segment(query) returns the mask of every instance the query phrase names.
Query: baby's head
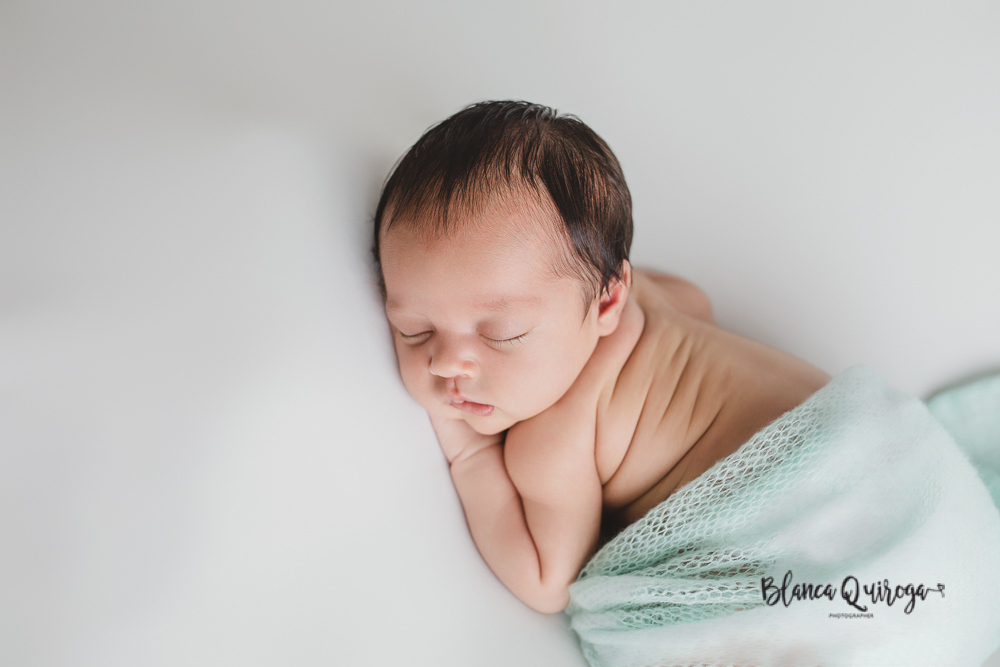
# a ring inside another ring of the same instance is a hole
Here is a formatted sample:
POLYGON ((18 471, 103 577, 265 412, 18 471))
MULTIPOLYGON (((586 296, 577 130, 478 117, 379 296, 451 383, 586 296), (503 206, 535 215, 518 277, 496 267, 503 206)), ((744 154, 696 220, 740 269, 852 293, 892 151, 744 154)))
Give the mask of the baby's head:
POLYGON ((585 124, 546 107, 519 102, 488 102, 470 106, 427 131, 398 163, 383 190, 374 219, 375 254, 404 385, 429 412, 448 418, 463 418, 480 433, 497 433, 552 406, 568 389, 584 367, 600 337, 614 332, 627 297, 630 272, 628 257, 632 234, 631 201, 619 164, 608 146, 585 124))

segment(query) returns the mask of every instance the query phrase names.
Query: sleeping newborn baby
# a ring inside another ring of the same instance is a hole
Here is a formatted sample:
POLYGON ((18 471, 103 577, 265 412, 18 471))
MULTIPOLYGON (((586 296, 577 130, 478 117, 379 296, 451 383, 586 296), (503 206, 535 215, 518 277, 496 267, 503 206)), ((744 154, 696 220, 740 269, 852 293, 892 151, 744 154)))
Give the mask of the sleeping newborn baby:
POLYGON ((912 651, 919 660, 986 655, 999 638, 1000 619, 961 569, 1000 560, 1000 517, 974 470, 923 405, 888 388, 867 368, 854 369, 834 379, 805 361, 714 326, 706 295, 683 279, 633 268, 628 259, 632 233, 631 199, 620 166, 608 146, 585 124, 545 107, 519 102, 490 102, 472 105, 431 129, 405 154, 386 183, 375 216, 375 252, 403 383, 430 416, 479 551, 503 585, 538 612, 568 611, 591 664, 668 664, 689 659, 711 664, 878 664, 879 648, 899 658, 884 629, 829 620, 835 612, 861 613, 860 607, 911 620, 901 631, 916 638, 946 614, 979 614, 945 652, 912 651), (864 584, 924 586, 910 611, 865 597, 864 584), (976 547, 953 554, 954 522, 943 512, 962 511, 961 535, 974 531, 976 547), (894 557, 898 543, 929 550, 924 563, 894 557), (885 487, 894 474, 910 476, 899 493, 885 487), (847 575, 859 581, 859 596, 840 588, 847 575), (955 484, 971 489, 970 498, 940 492, 955 484), (825 594, 796 596, 799 581, 825 594))

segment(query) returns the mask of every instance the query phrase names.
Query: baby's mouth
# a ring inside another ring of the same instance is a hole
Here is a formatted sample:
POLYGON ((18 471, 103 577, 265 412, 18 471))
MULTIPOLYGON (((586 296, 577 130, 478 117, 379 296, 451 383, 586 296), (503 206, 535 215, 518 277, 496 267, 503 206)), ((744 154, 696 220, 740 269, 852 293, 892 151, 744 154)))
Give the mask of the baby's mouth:
POLYGON ((495 406, 470 401, 451 399, 448 404, 461 411, 479 416, 489 416, 493 411, 495 406))

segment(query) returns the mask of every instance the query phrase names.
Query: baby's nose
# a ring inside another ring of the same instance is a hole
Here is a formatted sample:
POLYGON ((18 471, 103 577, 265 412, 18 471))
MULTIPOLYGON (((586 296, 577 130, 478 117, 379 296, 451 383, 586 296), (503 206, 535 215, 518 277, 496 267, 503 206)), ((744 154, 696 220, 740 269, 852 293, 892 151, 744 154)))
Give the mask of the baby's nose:
POLYGON ((432 353, 429 364, 429 370, 431 374, 445 378, 451 378, 460 376, 473 377, 477 371, 477 365, 463 345, 458 341, 439 340, 432 353))

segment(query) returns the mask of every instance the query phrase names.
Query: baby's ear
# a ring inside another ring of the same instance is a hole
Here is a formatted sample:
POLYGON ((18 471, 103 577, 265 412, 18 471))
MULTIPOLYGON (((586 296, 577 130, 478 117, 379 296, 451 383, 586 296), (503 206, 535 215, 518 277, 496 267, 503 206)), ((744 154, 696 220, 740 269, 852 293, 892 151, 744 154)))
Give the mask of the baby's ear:
POLYGON ((620 279, 613 278, 606 289, 601 294, 599 298, 599 306, 597 323, 600 336, 608 335, 616 329, 628 298, 629 288, 631 284, 631 268, 628 260, 623 260, 620 279))

